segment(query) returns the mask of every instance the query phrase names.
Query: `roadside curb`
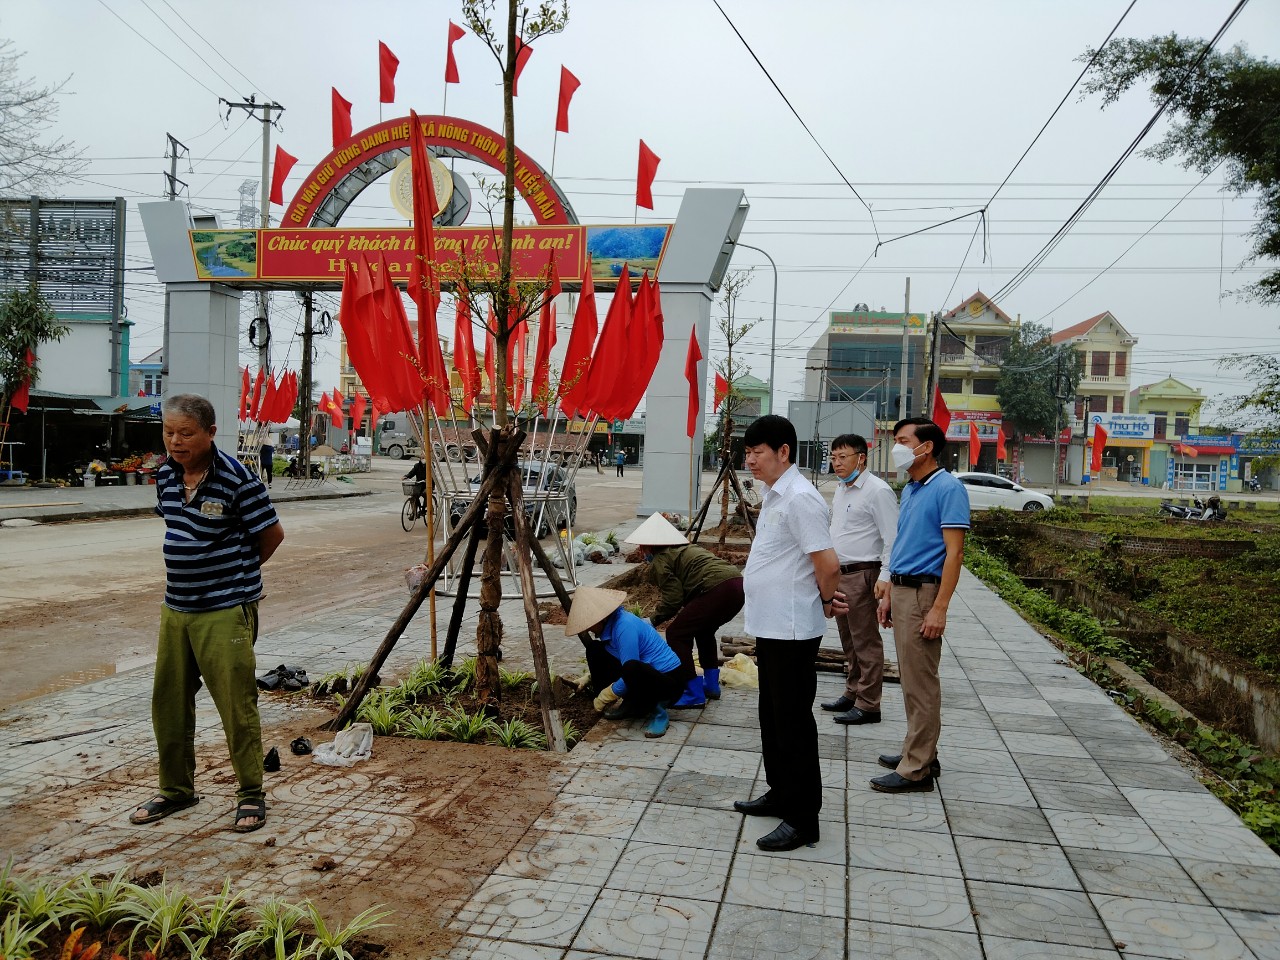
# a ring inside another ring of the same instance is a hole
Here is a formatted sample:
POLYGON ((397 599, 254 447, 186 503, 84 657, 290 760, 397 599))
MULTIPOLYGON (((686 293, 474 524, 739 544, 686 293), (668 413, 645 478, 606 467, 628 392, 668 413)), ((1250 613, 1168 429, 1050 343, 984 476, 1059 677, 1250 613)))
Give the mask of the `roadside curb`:
MULTIPOLYGON (((5 521, 20 519, 31 520, 41 524, 155 516, 154 507, 149 506, 134 508, 111 508, 96 510, 80 510, 52 513, 45 513, 26 516, 4 516, 5 521)), ((368 490, 353 490, 349 491, 320 492, 293 496, 278 500, 273 500, 273 505, 278 506, 305 501, 342 499, 372 495, 374 491, 368 490)))

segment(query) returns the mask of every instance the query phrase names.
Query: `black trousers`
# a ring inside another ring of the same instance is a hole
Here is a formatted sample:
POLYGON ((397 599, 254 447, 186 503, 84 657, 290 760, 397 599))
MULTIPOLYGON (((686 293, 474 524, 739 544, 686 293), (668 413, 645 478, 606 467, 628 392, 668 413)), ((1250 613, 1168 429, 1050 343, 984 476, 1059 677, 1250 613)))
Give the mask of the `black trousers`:
POLYGON ((638 660, 633 660, 622 663, 605 649, 602 643, 594 642, 586 646, 586 657, 594 689, 598 693, 621 677, 624 681, 628 690, 625 700, 637 712, 649 712, 657 702, 677 699, 694 673, 691 664, 687 669, 684 664, 669 672, 659 672, 651 665, 638 660))
POLYGON ((743 582, 741 576, 724 582, 685 604, 666 628, 666 642, 688 666, 692 667, 692 650, 696 641, 699 660, 703 670, 718 668, 720 662, 716 631, 735 616, 744 606, 743 582))
POLYGON ((812 708, 816 694, 816 659, 821 637, 805 640, 756 639, 756 654, 759 677, 759 719, 764 767, 770 800, 778 804, 784 821, 802 833, 817 834, 822 797, 822 784, 818 750, 817 727, 812 708))

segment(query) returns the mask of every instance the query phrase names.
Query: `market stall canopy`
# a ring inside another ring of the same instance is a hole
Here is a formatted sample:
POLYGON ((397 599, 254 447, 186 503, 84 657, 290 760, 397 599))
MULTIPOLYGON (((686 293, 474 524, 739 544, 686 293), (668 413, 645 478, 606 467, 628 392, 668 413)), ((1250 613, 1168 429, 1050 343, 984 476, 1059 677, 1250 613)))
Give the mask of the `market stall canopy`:
POLYGON ((156 398, 129 396, 100 396, 64 394, 34 389, 30 393, 29 412, 39 409, 47 412, 58 411, 68 411, 83 415, 122 415, 128 417, 158 417, 160 400, 156 398))

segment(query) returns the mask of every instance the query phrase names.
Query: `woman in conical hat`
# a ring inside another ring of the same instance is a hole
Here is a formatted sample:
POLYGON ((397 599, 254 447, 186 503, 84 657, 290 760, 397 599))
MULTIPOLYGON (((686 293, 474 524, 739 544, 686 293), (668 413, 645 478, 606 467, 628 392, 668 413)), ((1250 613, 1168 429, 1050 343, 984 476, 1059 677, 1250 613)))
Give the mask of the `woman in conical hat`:
POLYGON ((696 641, 702 676, 694 675, 680 698, 671 705, 676 709, 704 707, 708 697, 717 700, 720 696, 717 630, 736 616, 745 603, 740 569, 702 548, 692 544, 660 513, 653 513, 624 542, 638 545, 650 563, 650 576, 661 592, 660 600, 650 619, 655 627, 671 620, 666 632, 667 642, 688 666, 693 667, 692 650, 696 641))
POLYGON ((661 636, 648 622, 620 608, 627 595, 622 591, 580 586, 575 593, 565 627, 566 637, 589 631, 599 636, 601 642, 589 644, 586 649, 588 666, 598 693, 594 703, 607 719, 617 720, 645 716, 645 737, 662 737, 668 728, 667 705, 678 696, 694 672, 691 665, 686 666, 661 636))

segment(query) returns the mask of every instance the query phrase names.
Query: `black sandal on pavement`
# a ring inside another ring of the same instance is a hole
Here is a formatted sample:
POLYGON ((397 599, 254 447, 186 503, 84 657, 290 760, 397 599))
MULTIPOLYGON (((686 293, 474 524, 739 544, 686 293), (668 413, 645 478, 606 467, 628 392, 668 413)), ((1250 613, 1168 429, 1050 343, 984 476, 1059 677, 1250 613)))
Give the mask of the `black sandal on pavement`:
POLYGON ((238 803, 233 818, 233 830, 238 833, 246 833, 254 831, 265 825, 266 819, 266 804, 264 799, 255 799, 251 800, 243 800, 238 803), (255 816, 257 819, 247 823, 241 823, 241 820, 255 816))
POLYGON ((161 795, 157 796, 136 808, 129 818, 130 823, 136 825, 142 825, 155 822, 182 810, 187 809, 199 803, 200 799, 198 795, 182 800, 172 800, 161 795), (138 809, 146 810, 146 815, 139 817, 137 813, 138 809))

